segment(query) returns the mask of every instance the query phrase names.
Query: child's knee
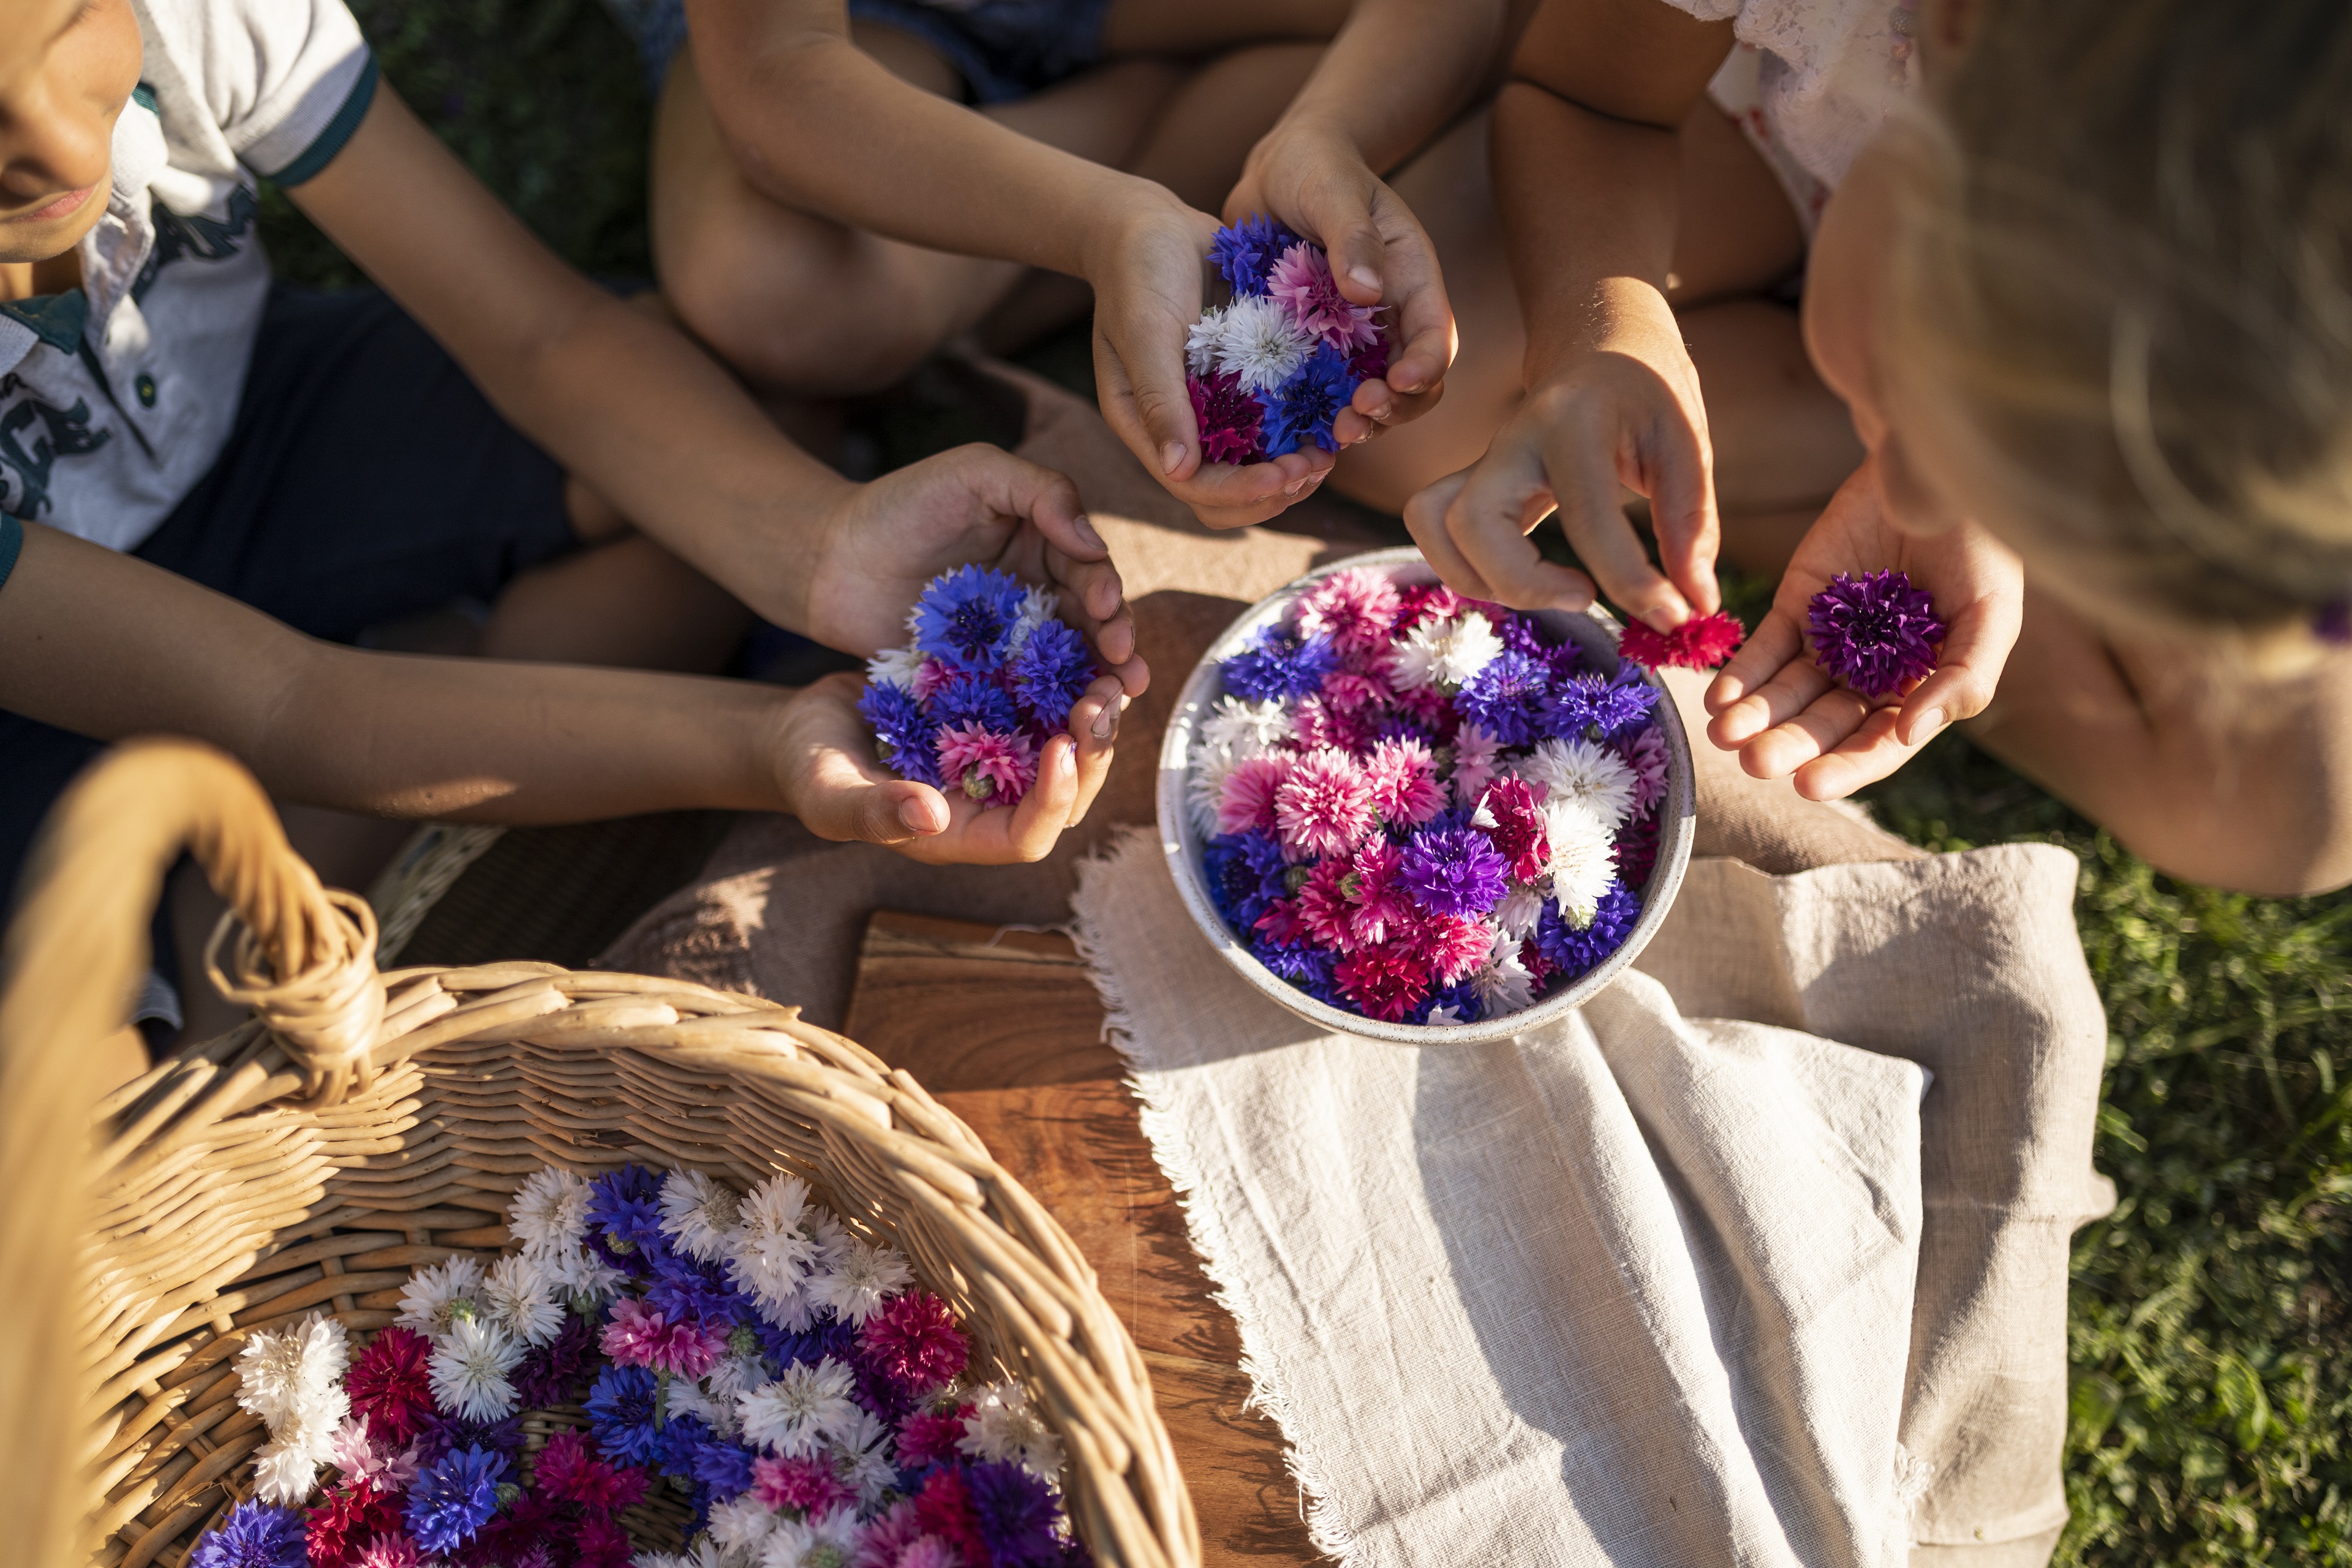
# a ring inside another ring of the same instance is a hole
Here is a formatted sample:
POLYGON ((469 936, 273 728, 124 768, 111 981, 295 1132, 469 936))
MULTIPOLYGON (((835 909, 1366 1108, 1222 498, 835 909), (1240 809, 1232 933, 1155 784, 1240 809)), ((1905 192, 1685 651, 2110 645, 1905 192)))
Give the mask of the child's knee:
POLYGON ((752 382, 769 389, 818 396, 858 395, 880 390, 904 378, 940 344, 945 331, 913 289, 897 287, 887 268, 866 268, 852 260, 799 259, 751 256, 734 247, 713 245, 690 249, 664 267, 663 288, 681 320, 710 349, 752 382))

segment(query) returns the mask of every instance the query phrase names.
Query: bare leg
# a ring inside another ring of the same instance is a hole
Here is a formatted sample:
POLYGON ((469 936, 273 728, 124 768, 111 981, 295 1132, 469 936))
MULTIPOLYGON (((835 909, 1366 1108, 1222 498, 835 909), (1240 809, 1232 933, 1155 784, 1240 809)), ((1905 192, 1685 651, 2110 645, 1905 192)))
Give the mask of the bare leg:
POLYGON ((2268 679, 2235 665, 2231 657, 2182 638, 2103 637, 2058 600, 2029 587, 2022 630, 1990 708, 1968 726, 1972 738, 2095 820, 2157 868, 2190 880, 2271 896, 2308 894, 2352 882, 2352 656, 2333 654, 2314 668, 2268 679))

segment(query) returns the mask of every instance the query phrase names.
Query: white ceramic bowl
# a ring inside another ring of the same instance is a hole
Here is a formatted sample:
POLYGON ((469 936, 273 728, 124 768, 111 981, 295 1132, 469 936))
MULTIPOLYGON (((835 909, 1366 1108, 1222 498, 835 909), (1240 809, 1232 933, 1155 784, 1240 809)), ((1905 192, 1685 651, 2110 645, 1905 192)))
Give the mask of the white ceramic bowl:
MULTIPOLYGON (((1522 1012, 1465 1025, 1414 1025, 1381 1022, 1318 1002, 1268 971, 1231 931, 1208 894, 1203 858, 1204 841, 1185 806, 1189 766, 1196 729, 1223 692, 1220 661, 1241 650, 1256 631, 1279 621, 1292 600, 1331 573, 1356 567, 1381 571, 1401 585, 1433 584, 1438 579, 1415 549, 1402 548, 1354 556, 1311 572, 1260 601, 1229 626, 1189 675, 1165 736, 1160 763, 1157 815, 1164 852, 1187 908, 1210 942, 1249 984, 1286 1008, 1328 1030, 1413 1045, 1465 1044, 1499 1039, 1528 1032, 1580 1005, 1612 982, 1660 929, 1683 880, 1694 835, 1695 785, 1687 741, 1672 695, 1652 672, 1644 675, 1660 691, 1660 728, 1668 749, 1669 767, 1655 865, 1642 893, 1643 911, 1624 943, 1598 967, 1522 1012)), ((1575 643, 1597 669, 1612 674, 1617 667, 1617 624, 1598 607, 1588 615, 1540 610, 1535 616, 1549 633, 1575 643)))

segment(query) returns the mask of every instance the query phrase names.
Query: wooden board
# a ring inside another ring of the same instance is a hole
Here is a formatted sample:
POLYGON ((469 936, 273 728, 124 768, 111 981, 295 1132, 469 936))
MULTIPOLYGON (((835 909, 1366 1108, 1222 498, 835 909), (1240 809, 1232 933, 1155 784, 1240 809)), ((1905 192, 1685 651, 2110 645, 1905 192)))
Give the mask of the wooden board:
POLYGON ((994 1156, 1056 1217, 1096 1269, 1105 1297, 1137 1342, 1200 1521, 1207 1564, 1302 1563, 1318 1561, 1303 1521, 1300 1492, 1284 1467, 1279 1430, 1267 1415, 1242 1408, 1250 1392, 1233 1318, 1212 1300, 1173 1193, 1153 1162, 1118 1056, 1101 1037, 1103 1013, 1086 970, 1066 937, 878 910, 866 932, 845 1032, 893 1065, 905 1068, 982 1138, 994 1156))

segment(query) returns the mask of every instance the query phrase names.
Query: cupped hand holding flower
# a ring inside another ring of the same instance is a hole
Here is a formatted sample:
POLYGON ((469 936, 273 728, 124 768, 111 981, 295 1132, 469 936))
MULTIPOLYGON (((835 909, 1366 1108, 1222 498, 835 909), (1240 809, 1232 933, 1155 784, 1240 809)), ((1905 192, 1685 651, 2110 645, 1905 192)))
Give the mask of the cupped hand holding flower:
POLYGON ((1720 749, 1739 751, 1744 770, 1759 779, 1792 776, 1799 793, 1813 800, 1837 799, 1897 769, 1948 723, 1975 716, 1990 703, 2021 622, 2022 574, 2017 557, 1979 527, 1962 521, 1934 532, 1906 531, 1889 518, 1874 458, 1846 481, 1800 544, 1767 616, 1706 693, 1710 738, 1720 749), (1898 569, 1930 597, 1946 628, 1932 674, 1880 697, 1866 696, 1832 678, 1816 660, 1811 628, 1812 602, 1840 574, 1853 574, 1898 569))

